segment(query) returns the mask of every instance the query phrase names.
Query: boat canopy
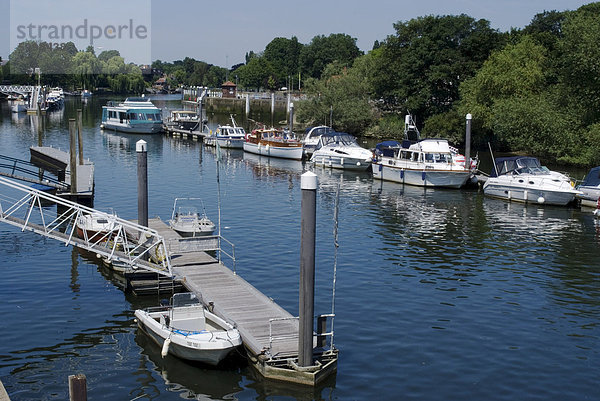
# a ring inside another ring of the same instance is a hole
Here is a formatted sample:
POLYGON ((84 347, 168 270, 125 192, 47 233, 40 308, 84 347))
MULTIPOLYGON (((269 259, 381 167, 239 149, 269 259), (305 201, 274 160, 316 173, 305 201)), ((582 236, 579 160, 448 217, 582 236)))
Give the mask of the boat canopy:
POLYGON ((400 142, 392 140, 388 140, 377 144, 375 148, 376 153, 388 157, 394 157, 395 155, 402 146, 400 142))
POLYGON ((332 132, 334 130, 330 127, 326 126, 317 126, 315 127, 308 127, 305 131, 305 137, 317 137, 323 134, 328 132, 332 132))
POLYGON ((600 166, 599 166, 592 168, 586 176, 584 180, 581 184, 581 186, 600 186, 600 166))
POLYGON ((496 168, 491 171, 490 177, 494 177, 511 173, 515 173, 519 174, 523 173, 536 174, 547 174, 548 170, 546 167, 542 166, 537 158, 526 156, 514 156, 510 157, 502 157, 494 159, 496 168))

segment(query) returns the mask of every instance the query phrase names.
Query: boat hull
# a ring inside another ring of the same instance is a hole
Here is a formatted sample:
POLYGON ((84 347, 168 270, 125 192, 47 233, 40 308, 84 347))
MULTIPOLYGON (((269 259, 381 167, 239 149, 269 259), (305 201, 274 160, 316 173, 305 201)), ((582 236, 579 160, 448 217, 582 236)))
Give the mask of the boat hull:
POLYGON ((103 122, 101 128, 108 130, 113 130, 126 133, 143 134, 154 134, 162 132, 163 126, 162 122, 160 122, 149 124, 124 125, 109 123, 111 122, 103 122))
POLYGON ((540 188, 513 185, 513 186, 495 182, 491 178, 486 181, 483 189, 486 196, 524 203, 544 204, 561 206, 565 206, 570 203, 573 202, 578 191, 572 190, 555 190, 540 188))
POLYGON ((223 148, 234 149, 242 149, 245 141, 243 138, 221 138, 212 136, 208 136, 203 139, 206 146, 216 146, 218 142, 219 147, 223 148))
POLYGON ((347 157, 343 157, 331 155, 320 155, 313 153, 311 160, 315 165, 315 166, 319 166, 332 168, 348 170, 364 171, 368 169, 371 164, 371 160, 361 158, 347 157))
POLYGON ((470 172, 465 170, 445 170, 423 169, 414 169, 389 166, 379 163, 372 163, 373 178, 381 180, 391 181, 410 185, 426 187, 462 188, 471 176, 470 172))
POLYGON ((244 151, 262 156, 273 157, 296 160, 301 160, 303 156, 303 150, 302 146, 281 146, 265 145, 248 142, 244 142, 243 147, 244 151))
POLYGON ((142 310, 136 310, 135 314, 139 327, 159 346, 163 347, 166 339, 170 338, 170 343, 168 347, 168 353, 185 360, 199 362, 215 366, 219 364, 228 354, 242 343, 239 333, 236 329, 209 332, 207 331, 201 333, 188 335, 178 334, 177 331, 171 331, 165 326, 156 321, 152 316, 152 314, 142 310))

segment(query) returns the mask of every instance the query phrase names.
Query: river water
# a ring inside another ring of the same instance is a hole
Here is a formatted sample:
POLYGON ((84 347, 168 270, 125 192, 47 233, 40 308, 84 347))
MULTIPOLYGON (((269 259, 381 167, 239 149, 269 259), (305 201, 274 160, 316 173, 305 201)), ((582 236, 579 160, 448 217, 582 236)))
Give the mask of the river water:
MULTIPOLYGON (((122 292, 117 278, 92 259, 69 246, 0 224, 0 282, 4 301, 0 305, 0 377, 12 400, 64 400, 68 398, 67 376, 81 372, 87 376, 89 400, 126 400, 227 399, 452 400, 475 399, 498 400, 598 400, 600 315, 600 226, 589 212, 568 208, 529 206, 485 198, 476 190, 430 190, 373 181, 369 174, 318 170, 316 312, 330 313, 334 259, 333 239, 335 192, 340 185, 339 241, 335 309, 335 343, 340 352, 337 377, 313 390, 263 380, 239 359, 220 369, 192 365, 171 357, 162 360, 159 349, 135 328, 134 309, 158 304, 159 296, 138 297, 122 292)), ((299 162, 262 158, 237 151, 224 151, 220 175, 222 234, 236 245, 237 272, 291 313, 297 316, 300 230, 300 175, 313 167, 299 162)), ((136 141, 142 138, 148 142, 149 215, 169 219, 174 197, 203 197, 209 217, 217 219, 217 195, 215 151, 196 142, 162 136, 137 136, 104 132, 99 129, 101 106, 106 100, 98 97, 83 106, 85 156, 96 164, 96 208, 113 208, 122 218, 137 219, 136 141)), ((11 115, 6 103, 0 104, 0 154, 28 160, 30 146, 41 143, 68 149, 68 117, 74 117, 80 99, 70 99, 63 111, 42 118, 11 115), (37 126, 43 121, 41 138, 37 126)), ((162 108, 181 108, 178 100, 164 96, 154 101, 162 108)))

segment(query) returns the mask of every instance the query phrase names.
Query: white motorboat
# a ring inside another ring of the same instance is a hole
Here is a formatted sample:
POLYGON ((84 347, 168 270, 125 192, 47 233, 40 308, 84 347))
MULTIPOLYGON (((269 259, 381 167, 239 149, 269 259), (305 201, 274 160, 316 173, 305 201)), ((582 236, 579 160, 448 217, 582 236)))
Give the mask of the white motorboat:
POLYGON ((172 110, 170 113, 170 117, 166 120, 165 126, 181 130, 190 131, 201 130, 200 119, 197 112, 188 110, 172 110))
POLYGON ((589 207, 593 207, 599 210, 600 202, 600 165, 591 169, 586 176, 581 184, 577 185, 576 189, 582 192, 582 193, 576 196, 579 200, 580 198, 581 206, 589 207))
POLYGON ((317 126, 315 127, 310 127, 306 129, 305 135, 302 141, 305 157, 309 158, 317 147, 321 135, 325 133, 331 132, 334 130, 328 126, 317 126))
POLYGON ((559 172, 551 171, 546 167, 541 165, 537 158, 525 156, 500 157, 494 160, 494 168, 483 187, 484 195, 519 202, 567 206, 578 195, 583 193, 575 189, 569 177, 559 172))
POLYGON ((217 146, 217 142, 220 148, 227 148, 242 149, 246 138, 246 133, 244 128, 237 126, 232 114, 231 117, 232 125, 221 125, 212 133, 204 138, 204 143, 209 146, 217 146))
POLYGON ((118 228, 114 214, 100 213, 93 213, 89 214, 83 214, 79 216, 76 222, 76 232, 79 237, 89 242, 101 242, 110 240, 113 236, 113 234, 118 228))
POLYGON ((373 156, 372 152, 359 146, 354 136, 346 133, 334 132, 328 132, 321 134, 317 147, 314 151, 310 160, 313 163, 317 166, 321 166, 349 170, 367 170, 371 164, 373 156))
POLYGON ((162 348, 162 356, 165 357, 167 353, 186 360, 200 362, 212 365, 217 365, 233 350, 242 344, 240 332, 230 324, 205 308, 194 293, 180 293, 172 296, 171 305, 167 307, 158 307, 135 311, 135 316, 139 327, 154 341, 162 348))
POLYGON ((274 157, 297 160, 301 160, 303 156, 303 145, 288 133, 272 128, 268 129, 254 129, 251 134, 247 136, 246 140, 243 145, 243 149, 247 152, 264 156, 274 157))
POLYGON ((404 139, 402 143, 395 141, 386 141, 376 145, 375 158, 372 165, 373 178, 377 179, 386 180, 412 185, 428 187, 438 187, 459 188, 463 186, 472 175, 473 159, 469 168, 465 168, 464 157, 444 139, 420 139, 420 135, 411 116, 407 115, 405 120, 404 139))
POLYGON ((212 235, 215 229, 215 225, 206 215, 202 201, 198 198, 175 198, 171 219, 169 222, 170 227, 179 234, 184 237, 189 237, 208 236, 212 235), (182 201, 187 201, 188 203, 192 201, 201 203, 203 211, 201 215, 199 214, 198 210, 195 206, 187 205, 181 206, 181 202, 182 201), (179 201, 180 205, 178 206, 179 201))
POLYGON ((26 112, 27 110, 27 103, 23 100, 14 100, 16 101, 12 101, 11 109, 12 113, 19 113, 26 112))
POLYGON ((163 128, 162 112, 147 97, 140 97, 136 98, 128 98, 122 103, 110 102, 105 106, 102 107, 102 119, 101 128, 103 129, 119 131, 128 133, 147 134, 160 133, 163 128))

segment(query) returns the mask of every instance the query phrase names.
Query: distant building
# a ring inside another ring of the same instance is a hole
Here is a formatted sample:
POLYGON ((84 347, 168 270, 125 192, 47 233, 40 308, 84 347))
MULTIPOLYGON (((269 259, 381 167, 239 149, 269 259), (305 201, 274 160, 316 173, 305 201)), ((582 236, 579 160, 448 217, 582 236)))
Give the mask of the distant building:
POLYGON ((228 82, 223 83, 221 89, 222 87, 222 97, 225 98, 236 98, 237 96, 237 88, 236 84, 230 81, 226 81, 228 82))

